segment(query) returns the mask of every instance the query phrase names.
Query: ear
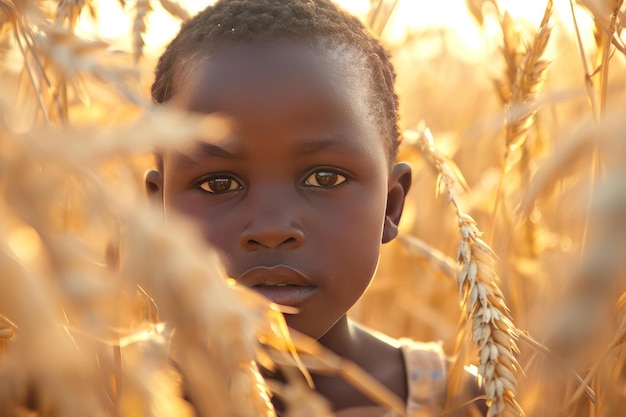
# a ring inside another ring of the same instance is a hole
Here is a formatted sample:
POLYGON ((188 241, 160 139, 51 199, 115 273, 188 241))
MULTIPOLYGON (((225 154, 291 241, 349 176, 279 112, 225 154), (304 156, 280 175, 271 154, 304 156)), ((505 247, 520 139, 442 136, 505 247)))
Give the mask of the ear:
POLYGON ((382 243, 386 243, 394 239, 398 233, 398 226, 404 207, 406 197, 411 185, 411 167, 405 163, 398 163, 392 169, 390 174, 385 218, 382 239, 382 243))
POLYGON ((163 176, 161 172, 157 170, 150 170, 145 177, 145 183, 146 191, 150 200, 161 205, 163 201, 163 176))

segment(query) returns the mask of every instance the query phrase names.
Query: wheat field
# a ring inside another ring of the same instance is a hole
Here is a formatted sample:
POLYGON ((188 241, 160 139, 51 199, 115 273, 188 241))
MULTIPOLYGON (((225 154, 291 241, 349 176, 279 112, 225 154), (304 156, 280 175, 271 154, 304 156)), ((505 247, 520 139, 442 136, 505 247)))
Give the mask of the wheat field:
MULTIPOLYGON (((623 0, 460 1, 366 0, 337 2, 359 16, 390 50, 396 70, 403 137, 399 158, 412 164, 414 176, 398 239, 384 246, 374 282, 349 314, 359 322, 394 337, 440 342, 451 359, 448 414, 465 407, 454 400, 462 367, 475 364, 492 416, 624 416, 626 409, 626 38, 622 33, 626 10, 623 0)), ((329 406, 308 387, 306 369, 322 369, 345 377, 378 401, 396 410, 403 406, 364 372, 300 335, 290 335, 280 312, 255 294, 226 279, 217 259, 183 219, 164 220, 144 195, 143 173, 153 165, 152 149, 181 145, 211 129, 211 120, 152 106, 148 92, 156 59, 181 22, 210 2, 195 0, 0 0, 0 416, 191 416, 194 412, 182 396, 180 370, 187 376, 185 391, 199 399, 196 412, 203 416, 273 416, 269 393, 278 393, 291 407, 288 416, 332 416, 329 406), (258 366, 284 369, 285 384, 262 380, 258 366)))

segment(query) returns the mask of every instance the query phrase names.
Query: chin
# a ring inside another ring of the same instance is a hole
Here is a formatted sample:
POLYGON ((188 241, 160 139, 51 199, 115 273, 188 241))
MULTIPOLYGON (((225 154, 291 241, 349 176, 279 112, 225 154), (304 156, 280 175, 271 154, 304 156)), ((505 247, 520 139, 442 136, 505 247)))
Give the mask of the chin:
POLYGON ((294 330, 299 333, 303 334, 313 339, 318 340, 327 333, 330 327, 320 326, 319 321, 315 320, 302 316, 298 314, 290 314, 284 313, 283 315, 288 326, 290 330, 294 330))

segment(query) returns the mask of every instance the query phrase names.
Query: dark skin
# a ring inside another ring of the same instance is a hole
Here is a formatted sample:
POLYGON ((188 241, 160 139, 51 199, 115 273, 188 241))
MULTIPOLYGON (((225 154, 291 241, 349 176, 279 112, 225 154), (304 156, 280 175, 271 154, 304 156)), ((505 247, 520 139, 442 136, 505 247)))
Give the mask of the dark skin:
MULTIPOLYGON (((191 218, 208 243, 217 249, 229 275, 275 301, 284 301, 298 313, 284 315, 290 327, 318 340, 324 346, 359 365, 404 400, 407 395, 405 371, 401 352, 396 345, 351 322, 345 315, 366 290, 376 269, 381 244, 395 238, 405 199, 412 178, 409 165, 390 163, 387 141, 382 137, 370 113, 367 89, 360 73, 354 76, 343 71, 340 57, 324 56, 301 44, 285 41, 237 45, 198 61, 184 79, 177 80, 179 88, 172 101, 176 106, 191 112, 226 116, 229 121, 228 134, 182 152, 171 152, 163 154, 163 171, 149 171, 145 182, 149 193, 163 204, 165 214, 176 212, 191 218), (270 275, 278 270, 278 282, 270 275)), ((341 379, 327 376, 315 376, 316 389, 329 399, 335 410, 371 405, 372 401, 341 379)))

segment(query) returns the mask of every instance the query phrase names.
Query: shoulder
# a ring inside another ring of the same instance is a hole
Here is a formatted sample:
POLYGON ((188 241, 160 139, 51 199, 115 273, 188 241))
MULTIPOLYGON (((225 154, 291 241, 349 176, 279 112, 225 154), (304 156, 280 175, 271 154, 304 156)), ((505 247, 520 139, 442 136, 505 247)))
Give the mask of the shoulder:
POLYGON ((358 358, 355 362, 388 388, 401 399, 405 399, 407 394, 404 362, 402 350, 400 343, 396 340, 376 331, 360 325, 355 325, 353 329, 356 337, 359 348, 358 358))

